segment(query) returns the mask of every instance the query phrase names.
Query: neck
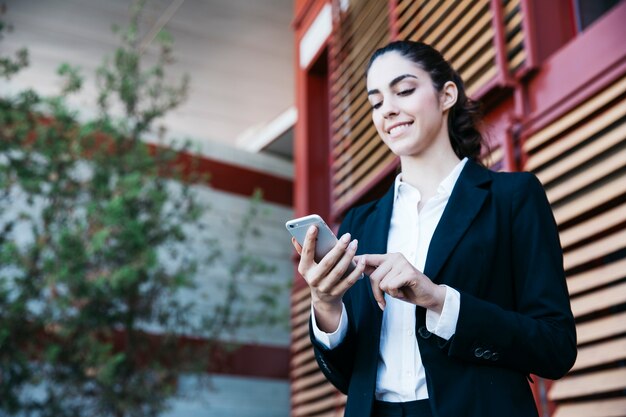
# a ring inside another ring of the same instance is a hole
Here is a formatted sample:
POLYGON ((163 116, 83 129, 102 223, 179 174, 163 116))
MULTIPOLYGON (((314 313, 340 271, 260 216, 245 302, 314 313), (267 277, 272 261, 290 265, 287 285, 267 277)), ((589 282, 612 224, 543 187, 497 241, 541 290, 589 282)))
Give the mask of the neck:
POLYGON ((429 148, 428 151, 416 156, 403 156, 400 158, 401 162, 402 180, 416 188, 420 193, 422 197, 421 201, 424 202, 435 194, 439 185, 460 161, 459 157, 455 154, 448 141, 448 145, 440 148, 429 148))

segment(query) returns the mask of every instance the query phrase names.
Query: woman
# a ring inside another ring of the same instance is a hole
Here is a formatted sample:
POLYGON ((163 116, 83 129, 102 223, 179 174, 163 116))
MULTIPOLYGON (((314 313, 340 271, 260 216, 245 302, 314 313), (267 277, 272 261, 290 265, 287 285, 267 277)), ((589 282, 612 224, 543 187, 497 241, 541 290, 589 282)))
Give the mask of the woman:
POLYGON ((310 286, 312 302, 311 335, 318 364, 328 379, 347 396, 345 417, 429 416, 444 417, 473 416, 538 416, 528 382, 530 373, 553 379, 562 377, 573 365, 576 355, 575 329, 564 277, 558 233, 546 196, 538 180, 530 173, 494 173, 480 166, 478 161, 482 138, 476 127, 475 105, 466 97, 462 80, 437 51, 421 42, 396 41, 374 52, 367 69, 367 94, 372 107, 372 119, 383 142, 400 158, 401 172, 384 198, 348 211, 341 226, 339 243, 318 264, 313 261, 316 228, 310 229, 302 247, 293 242, 301 256, 299 271, 310 286), (353 259, 358 267, 342 280, 345 271, 353 259))

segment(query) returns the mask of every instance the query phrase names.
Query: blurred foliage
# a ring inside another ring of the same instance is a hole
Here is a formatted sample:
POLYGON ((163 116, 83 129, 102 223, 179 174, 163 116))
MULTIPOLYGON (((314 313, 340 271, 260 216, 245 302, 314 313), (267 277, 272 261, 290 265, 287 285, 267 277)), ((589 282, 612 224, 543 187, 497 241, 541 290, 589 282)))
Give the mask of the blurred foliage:
MULTIPOLYGON (((172 38, 164 33, 157 37, 158 59, 148 67, 139 46, 140 1, 132 9, 129 27, 117 30, 122 44, 97 71, 99 116, 84 122, 67 106, 67 96, 81 90, 83 80, 77 69, 65 64, 58 70, 64 81, 59 96, 43 97, 31 90, 0 98, 0 413, 24 416, 155 416, 168 407, 168 399, 176 395, 176 383, 181 374, 194 373, 202 378, 220 346, 217 337, 244 327, 277 321, 276 300, 281 287, 271 286, 252 296, 242 288, 251 277, 272 273, 274 269, 249 252, 245 244, 256 231, 253 226, 260 213, 257 195, 233 239, 237 244, 235 253, 225 257, 218 238, 212 238, 201 217, 207 208, 198 200, 193 183, 206 180, 177 157, 190 149, 185 143, 177 148, 149 146, 142 139, 156 130, 155 122, 186 99, 188 79, 172 84, 166 80, 166 68, 172 61, 172 38), (196 292, 196 276, 208 280, 220 261, 228 278, 218 290, 223 294, 210 311, 200 311, 188 295, 196 292), (188 335, 203 336, 204 343, 184 341, 188 335), (202 260, 196 255, 201 244, 202 260)), ((12 57, 0 56, 0 76, 8 79, 28 64, 28 53, 24 49, 12 57)), ((0 39, 8 27, 0 14, 0 39)))

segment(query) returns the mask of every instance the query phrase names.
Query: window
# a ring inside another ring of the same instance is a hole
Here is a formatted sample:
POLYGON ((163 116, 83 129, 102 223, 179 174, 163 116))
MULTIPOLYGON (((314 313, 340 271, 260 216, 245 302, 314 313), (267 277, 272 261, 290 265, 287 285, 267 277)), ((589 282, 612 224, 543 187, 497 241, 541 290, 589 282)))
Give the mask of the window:
POLYGON ((573 0, 577 31, 582 32, 589 26, 613 7, 618 4, 620 0, 573 0))

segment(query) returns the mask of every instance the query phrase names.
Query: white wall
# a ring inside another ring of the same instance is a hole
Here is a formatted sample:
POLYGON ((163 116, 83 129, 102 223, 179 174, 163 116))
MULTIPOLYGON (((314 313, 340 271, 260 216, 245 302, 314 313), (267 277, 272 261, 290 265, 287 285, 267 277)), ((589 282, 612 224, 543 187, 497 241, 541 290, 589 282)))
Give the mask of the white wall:
POLYGON ((163 417, 287 417, 289 413, 290 398, 288 382, 253 378, 244 378, 224 376, 213 376, 212 381, 212 388, 198 391, 191 378, 182 379, 179 386, 189 397, 172 402, 172 410, 164 414, 163 417))
MULTIPOLYGON (((191 138, 200 142, 211 140, 234 146, 237 137, 248 130, 271 121, 294 104, 293 54, 293 32, 291 28, 293 0, 184 0, 164 27, 175 37, 174 52, 176 61, 169 74, 176 79, 186 73, 190 75, 191 85, 188 101, 166 118, 167 127, 174 136, 191 138)), ((3 0, 9 10, 4 17, 14 25, 15 31, 7 35, 0 43, 3 53, 10 53, 25 45, 31 52, 31 66, 8 83, 0 81, 0 90, 33 87, 44 94, 58 91, 59 83, 55 74, 59 63, 66 62, 81 66, 88 77, 85 93, 74 102, 85 109, 93 111, 95 90, 92 85, 95 70, 101 63, 105 55, 111 56, 119 43, 111 31, 112 24, 125 25, 128 20, 128 8, 135 0, 3 0)), ((139 34, 146 34, 174 1, 170 0, 148 0, 139 34)), ((147 59, 156 55, 149 48, 146 53, 147 59)))

